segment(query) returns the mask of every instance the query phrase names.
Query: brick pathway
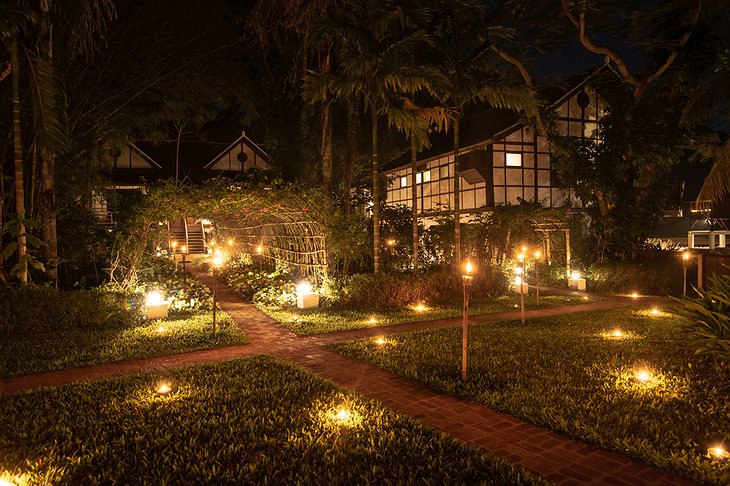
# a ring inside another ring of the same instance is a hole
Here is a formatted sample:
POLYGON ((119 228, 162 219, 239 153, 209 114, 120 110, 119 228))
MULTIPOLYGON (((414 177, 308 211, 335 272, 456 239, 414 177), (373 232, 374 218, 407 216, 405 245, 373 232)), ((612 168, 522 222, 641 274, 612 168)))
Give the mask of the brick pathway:
MULTIPOLYGON (((500 457, 526 468, 549 480, 566 485, 677 485, 693 483, 655 468, 640 464, 626 457, 605 451, 450 395, 437 393, 414 381, 324 349, 323 344, 388 333, 462 325, 460 318, 299 337, 251 305, 245 303, 228 287, 218 284, 218 303, 250 337, 251 344, 113 364, 73 369, 5 379, 0 382, 0 394, 81 381, 88 381, 139 372, 151 371, 265 353, 275 355, 298 364, 342 386, 379 401, 473 446, 492 456, 500 457)), ((612 298, 592 303, 527 311, 526 316, 530 317, 588 310, 606 309, 629 303, 627 299, 612 298)), ((477 323, 519 318, 519 311, 472 317, 471 322, 477 323)), ((211 288, 215 279, 196 271, 196 277, 211 288)))

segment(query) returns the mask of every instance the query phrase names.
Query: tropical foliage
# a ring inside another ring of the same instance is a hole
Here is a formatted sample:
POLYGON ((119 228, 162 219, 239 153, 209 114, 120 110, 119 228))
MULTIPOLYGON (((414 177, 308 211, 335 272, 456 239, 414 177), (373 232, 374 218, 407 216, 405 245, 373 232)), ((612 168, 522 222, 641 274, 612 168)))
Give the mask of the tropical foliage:
POLYGON ((698 295, 696 299, 689 298, 675 299, 679 305, 674 310, 687 319, 689 323, 683 328, 690 347, 697 354, 710 356, 726 363, 730 362, 730 275, 713 275, 710 280, 708 289, 695 289, 698 295))

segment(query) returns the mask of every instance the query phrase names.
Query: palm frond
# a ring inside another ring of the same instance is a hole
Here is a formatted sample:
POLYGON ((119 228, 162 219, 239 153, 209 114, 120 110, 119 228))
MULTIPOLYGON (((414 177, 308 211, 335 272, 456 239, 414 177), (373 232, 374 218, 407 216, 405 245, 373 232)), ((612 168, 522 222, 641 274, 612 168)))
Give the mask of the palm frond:
POLYGON ((36 22, 37 18, 36 12, 29 7, 22 5, 12 5, 8 3, 0 3, 0 39, 7 42, 21 31, 36 22))
POLYGON ((730 101, 730 70, 724 72, 721 76, 711 82, 707 85, 694 96, 684 108, 680 122, 680 125, 684 127, 692 126, 712 118, 719 113, 723 104, 730 101))
POLYGON ((37 55, 25 50, 29 73, 34 127, 38 145, 45 157, 66 153, 69 149, 69 142, 66 124, 62 121, 57 104, 60 98, 61 92, 60 82, 54 73, 51 63, 37 55))
POLYGON ((522 86, 482 86, 475 89, 470 97, 488 103, 496 108, 524 111, 527 116, 535 116, 538 111, 538 102, 533 92, 529 88, 522 86))
POLYGON ((716 202, 721 200, 730 193, 730 140, 729 140, 718 158, 715 162, 710 172, 706 178, 698 195, 698 200, 711 200, 716 202))

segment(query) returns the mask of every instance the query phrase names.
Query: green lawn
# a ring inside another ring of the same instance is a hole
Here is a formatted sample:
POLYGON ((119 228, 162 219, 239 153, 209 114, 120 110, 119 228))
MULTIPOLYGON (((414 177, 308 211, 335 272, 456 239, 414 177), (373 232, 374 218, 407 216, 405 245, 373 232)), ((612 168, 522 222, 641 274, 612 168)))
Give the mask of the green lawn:
MULTIPOLYGON (((262 307, 261 309, 299 335, 308 335, 354 329, 402 324, 411 322, 435 320, 462 316, 462 307, 448 307, 428 306, 424 312, 412 309, 372 311, 324 308, 301 310, 294 307, 262 307)), ((519 296, 512 294, 497 297, 481 302, 473 303, 470 309, 470 315, 480 315, 519 310, 519 296)), ((541 296, 540 301, 541 308, 588 303, 596 300, 577 296, 541 296)), ((536 308, 535 295, 526 296, 525 309, 536 308)))
POLYGON ((112 380, 66 386, 0 397, 0 478, 10 481, 40 484, 362 484, 539 484, 530 474, 503 461, 490 458, 410 418, 390 411, 376 402, 340 390, 331 383, 271 356, 258 357, 179 369, 164 373, 141 374, 112 380), (176 389, 167 396, 157 396, 154 391, 162 381, 176 389), (346 415, 337 416, 342 408, 346 415))
POLYGON ((212 334, 212 312, 202 312, 183 319, 164 321, 154 321, 138 326, 126 328, 83 330, 63 330, 26 335, 0 337, 0 347, 3 351, 0 363, 0 376, 5 377, 76 367, 174 354, 189 351, 249 343, 248 339, 227 314, 219 312, 220 327, 214 338, 212 334))
POLYGON ((632 307, 609 311, 587 312, 528 320, 524 326, 518 321, 491 323, 473 326, 469 336, 469 379, 466 384, 460 382, 461 329, 432 330, 386 336, 384 345, 368 339, 331 346, 334 350, 420 381, 437 390, 455 394, 532 422, 702 481, 717 484, 730 484, 730 462, 718 463, 706 458, 707 448, 725 441, 725 449, 730 445, 730 373, 727 367, 721 368, 688 353, 678 338, 679 318, 663 313, 656 316, 644 308, 632 307), (645 367, 654 377, 648 384, 638 381, 634 374, 645 367), (622 330, 622 337, 613 336, 616 329, 622 330))

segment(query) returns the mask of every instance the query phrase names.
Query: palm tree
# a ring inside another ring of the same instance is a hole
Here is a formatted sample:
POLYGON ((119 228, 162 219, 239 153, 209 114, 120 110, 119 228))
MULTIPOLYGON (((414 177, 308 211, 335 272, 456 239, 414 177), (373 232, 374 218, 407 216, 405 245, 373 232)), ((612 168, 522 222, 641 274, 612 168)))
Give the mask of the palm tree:
POLYGON ((440 95, 442 104, 449 108, 452 117, 453 133, 453 150, 454 168, 453 193, 454 237, 455 241, 454 262, 461 262, 460 200, 460 180, 461 176, 459 164, 460 146, 460 122, 465 109, 468 105, 477 101, 487 102, 493 107, 506 109, 523 110, 529 115, 535 115, 537 111, 537 104, 533 91, 526 87, 505 85, 500 75, 495 74, 490 58, 489 41, 484 40, 483 31, 486 20, 486 10, 483 2, 479 0, 441 0, 434 6, 435 16, 441 21, 436 25, 435 35, 438 40, 438 50, 441 54, 443 72, 449 82, 440 95))
MULTIPOLYGON (((721 108, 730 98, 730 69, 725 69, 719 76, 704 87, 690 100, 683 112, 680 124, 685 127, 692 126, 712 118, 720 113, 721 108)), ((711 200, 717 202, 724 198, 730 191, 730 140, 728 140, 720 152, 698 195, 698 200, 711 200)))
POLYGON ((25 217, 24 164, 23 157, 20 100, 20 69, 18 36, 23 29, 34 22, 35 16, 31 10, 23 6, 5 4, 0 6, 0 39, 9 47, 10 55, 10 68, 12 99, 12 124, 14 159, 14 184, 16 211, 19 227, 17 246, 18 264, 16 275, 22 285, 27 284, 28 280, 26 256, 27 252, 26 233, 24 221, 25 217))
POLYGON ((322 101, 330 96, 343 101, 355 96, 362 96, 365 109, 369 111, 371 124, 373 221, 373 250, 374 272, 380 272, 380 188, 378 138, 378 123, 380 118, 387 116, 389 125, 406 127, 402 123, 407 116, 402 108, 401 96, 430 89, 433 71, 412 67, 406 61, 428 41, 423 27, 431 20, 427 8, 404 8, 388 0, 349 0, 344 2, 341 12, 322 19, 314 25, 314 36, 328 35, 336 45, 336 70, 328 73, 310 71, 304 79, 304 95, 312 102, 322 101))

